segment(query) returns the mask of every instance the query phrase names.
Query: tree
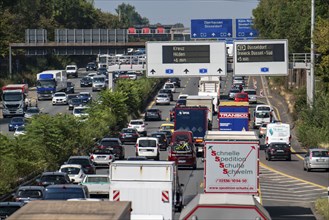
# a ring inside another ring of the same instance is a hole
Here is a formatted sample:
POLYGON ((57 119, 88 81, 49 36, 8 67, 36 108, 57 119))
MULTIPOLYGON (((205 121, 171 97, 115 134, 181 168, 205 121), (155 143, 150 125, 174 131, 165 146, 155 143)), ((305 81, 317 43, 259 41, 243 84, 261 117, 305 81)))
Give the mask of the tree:
POLYGON ((129 4, 122 3, 121 6, 120 4, 116 10, 116 11, 119 17, 119 21, 121 25, 121 28, 128 28, 135 25, 149 25, 149 21, 147 18, 143 17, 137 12, 135 11, 135 7, 129 4))

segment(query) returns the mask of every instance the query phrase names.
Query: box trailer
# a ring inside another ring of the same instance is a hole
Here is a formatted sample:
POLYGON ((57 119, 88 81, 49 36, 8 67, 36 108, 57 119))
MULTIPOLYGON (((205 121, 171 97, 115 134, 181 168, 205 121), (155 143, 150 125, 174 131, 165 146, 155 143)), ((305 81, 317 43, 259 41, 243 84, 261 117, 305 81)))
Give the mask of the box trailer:
POLYGON ((218 108, 218 126, 220 131, 248 131, 249 129, 250 114, 249 111, 249 103, 247 102, 238 102, 229 101, 225 102, 221 102, 218 108))
POLYGON ((205 150, 204 187, 204 193, 237 193, 252 194, 258 196, 259 186, 259 139, 254 131, 238 131, 240 132, 232 131, 231 132, 225 131, 208 131, 205 137, 205 150))
POLYGON ((111 183, 109 195, 110 201, 132 201, 132 215, 134 219, 142 218, 146 218, 146 216, 168 220, 173 219, 175 208, 180 210, 182 207, 182 190, 179 182, 177 168, 175 162, 165 161, 116 161, 110 164, 110 169, 109 174, 111 183))
POLYGON ((188 95, 186 99, 186 106, 206 106, 208 109, 208 118, 212 123, 214 111, 214 106, 213 102, 214 98, 210 96, 198 96, 188 95))

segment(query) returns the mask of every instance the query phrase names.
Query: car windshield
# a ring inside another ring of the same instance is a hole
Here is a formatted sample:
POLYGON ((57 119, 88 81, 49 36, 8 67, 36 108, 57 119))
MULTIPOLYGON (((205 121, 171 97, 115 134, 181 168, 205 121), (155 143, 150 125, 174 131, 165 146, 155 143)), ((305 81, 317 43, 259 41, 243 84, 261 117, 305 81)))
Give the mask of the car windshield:
POLYGON ((9 216, 13 214, 15 212, 21 207, 19 206, 0 206, 0 216, 9 216))
POLYGON ((70 160, 66 163, 69 164, 75 164, 86 165, 90 165, 90 163, 88 159, 78 158, 71 158, 73 159, 68 159, 70 160))
POLYGON ((180 104, 184 104, 185 106, 186 102, 186 99, 181 99, 177 100, 177 103, 180 104))
POLYGON ((109 182, 109 178, 107 177, 96 177, 88 176, 85 181, 87 183, 91 182, 94 183, 102 183, 106 182, 107 183, 109 182))
POLYGON ((106 148, 102 148, 104 149, 94 149, 93 154, 113 154, 113 153, 112 149, 106 148))
POLYGON ((9 93, 11 94, 7 93, 4 93, 3 96, 3 100, 6 101, 19 101, 23 99, 23 97, 22 93, 16 92, 18 93, 14 92, 9 93))
POLYGON ((119 145, 118 141, 114 140, 104 140, 100 142, 100 145, 105 146, 115 146, 119 145))
POLYGON ((57 97, 65 97, 67 95, 63 93, 55 93, 54 96, 57 97))
POLYGON ((101 83, 105 82, 105 78, 93 78, 93 82, 96 83, 101 83))
POLYGON ((66 70, 76 70, 76 67, 67 67, 66 70))
POLYGON ((246 90, 245 92, 250 95, 256 95, 256 91, 254 90, 246 90))
POLYGON ((232 89, 231 88, 230 93, 237 93, 241 91, 237 89, 236 89, 232 89))
POLYGON ((74 114, 82 114, 87 113, 86 110, 88 109, 84 108, 75 108, 74 110, 74 114))
POLYGON ((41 198, 42 196, 42 191, 40 190, 26 189, 28 190, 19 190, 17 194, 17 197, 26 198, 41 198))
POLYGON ((53 80, 40 80, 38 81, 37 82, 37 87, 51 88, 55 86, 55 81, 53 80))
POLYGON ((46 175, 41 177, 41 182, 54 182, 56 184, 63 184, 68 183, 65 180, 64 176, 60 175, 46 175))
POLYGON ((255 117, 258 118, 269 118, 270 116, 269 112, 256 112, 255 117))
POLYGON ((162 98, 166 98, 169 97, 165 94, 159 94, 158 97, 162 98))
POLYGON ((78 98, 73 98, 72 100, 71 98, 71 103, 74 104, 78 104, 82 103, 82 100, 78 98))
POLYGON ((90 94, 80 94, 79 97, 84 98, 89 98, 90 96, 90 94))
POLYGON ((41 111, 39 109, 35 108, 33 109, 27 109, 26 113, 38 113, 41 111))
POLYGON ((329 157, 328 151, 312 151, 312 156, 315 157, 329 157))
POLYGON ((143 125, 143 121, 131 121, 130 124, 135 125, 143 125))
POLYGON ((171 90, 165 89, 163 89, 158 92, 160 93, 171 93, 171 90))
POLYGON ((156 145, 156 141, 154 140, 139 140, 139 147, 155 147, 156 145))
POLYGON ((123 128, 122 133, 136 133, 136 130, 132 129, 124 129, 123 128))
POLYGON ((62 172, 64 172, 68 174, 78 174, 80 172, 80 168, 74 167, 64 167, 66 168, 62 168, 61 171, 62 172))
POLYGON ((11 122, 14 123, 24 123, 24 119, 22 118, 13 118, 11 122))

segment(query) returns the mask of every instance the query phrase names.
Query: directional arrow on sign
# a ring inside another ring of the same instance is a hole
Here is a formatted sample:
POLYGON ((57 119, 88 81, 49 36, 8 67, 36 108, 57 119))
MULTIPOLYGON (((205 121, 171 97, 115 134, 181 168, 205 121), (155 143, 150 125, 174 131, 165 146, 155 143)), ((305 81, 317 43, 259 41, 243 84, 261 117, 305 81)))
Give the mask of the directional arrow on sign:
POLYGON ((252 36, 253 36, 253 33, 251 31, 249 35, 252 36))
POLYGON ((216 71, 220 73, 222 72, 222 69, 220 68, 216 71))
POLYGON ((184 70, 185 74, 186 74, 190 71, 187 69, 184 70))
POLYGON ((156 72, 153 68, 150 72, 153 74, 156 72))
POLYGON ((194 38, 197 34, 195 33, 193 34, 194 38))
POLYGON ((213 38, 216 34, 214 33, 212 33, 213 38))

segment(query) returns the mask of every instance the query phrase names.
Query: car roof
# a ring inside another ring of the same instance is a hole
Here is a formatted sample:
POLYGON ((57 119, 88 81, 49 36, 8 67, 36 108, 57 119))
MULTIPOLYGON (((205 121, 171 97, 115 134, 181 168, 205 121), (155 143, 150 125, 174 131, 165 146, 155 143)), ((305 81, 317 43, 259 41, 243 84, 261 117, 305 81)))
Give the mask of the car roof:
POLYGON ((311 148, 308 150, 313 151, 328 151, 328 149, 318 148, 311 148))
POLYGON ((49 175, 64 175, 62 176, 66 175, 66 173, 60 172, 44 172, 40 175, 44 176, 49 175))
POLYGON ((60 188, 64 188, 62 189, 67 188, 85 188, 85 187, 84 185, 68 184, 53 184, 55 185, 51 185, 47 186, 45 190, 53 188, 58 188, 56 189, 60 188))
POLYGON ((90 159, 89 156, 70 156, 69 159, 90 159))
POLYGON ((42 186, 21 186, 17 189, 19 190, 23 190, 28 189, 35 190, 33 189, 38 190, 44 190, 44 187, 42 186))
POLYGON ((78 164, 64 164, 62 165, 61 165, 60 169, 64 168, 69 167, 79 168, 82 169, 82 165, 78 164))

